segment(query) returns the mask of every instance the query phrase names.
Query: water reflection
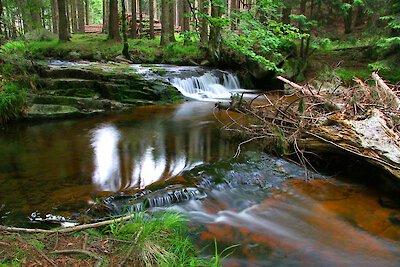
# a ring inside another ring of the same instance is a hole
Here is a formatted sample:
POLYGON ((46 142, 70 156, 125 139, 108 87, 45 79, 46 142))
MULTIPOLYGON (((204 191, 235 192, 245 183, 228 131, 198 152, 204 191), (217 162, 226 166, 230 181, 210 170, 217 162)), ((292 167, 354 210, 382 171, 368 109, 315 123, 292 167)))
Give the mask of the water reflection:
POLYGON ((94 152, 94 162, 95 170, 93 174, 93 183, 97 186, 99 190, 106 191, 111 191, 115 192, 121 187, 119 163, 118 144, 120 140, 120 135, 118 129, 111 125, 104 125, 93 132, 93 136, 91 144, 93 148, 94 152))
POLYGON ((168 116, 156 114, 154 117, 139 121, 132 120, 131 122, 124 121, 105 124, 91 132, 91 146, 93 150, 94 169, 92 180, 96 190, 115 192, 127 190, 141 190, 155 183, 162 182, 179 174, 183 171, 213 159, 218 159, 231 155, 233 150, 229 149, 229 142, 215 137, 219 134, 210 116, 210 106, 190 103, 182 104, 168 116))

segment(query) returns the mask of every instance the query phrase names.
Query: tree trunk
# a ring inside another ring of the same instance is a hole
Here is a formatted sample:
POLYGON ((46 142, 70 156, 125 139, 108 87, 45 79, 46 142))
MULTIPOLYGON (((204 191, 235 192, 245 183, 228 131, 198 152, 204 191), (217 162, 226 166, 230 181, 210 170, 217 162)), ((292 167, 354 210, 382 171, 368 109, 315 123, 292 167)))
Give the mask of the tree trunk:
POLYGON ((208 41, 208 29, 207 20, 204 16, 204 15, 208 15, 208 0, 199 0, 199 10, 202 15, 201 17, 200 15, 200 39, 202 43, 207 43, 208 41))
POLYGON ((236 27, 236 23, 235 14, 238 10, 238 1, 236 0, 230 0, 230 17, 232 21, 231 26, 231 30, 234 30, 236 27))
POLYGON ((122 27, 123 43, 123 47, 122 54, 126 59, 130 60, 129 49, 129 47, 127 35, 127 26, 126 11, 125 0, 121 0, 122 16, 122 27))
POLYGON ((108 31, 108 17, 109 12, 108 7, 109 5, 108 0, 103 0, 103 33, 107 33, 108 31))
POLYGON ((169 38, 170 42, 176 42, 175 35, 175 0, 169 0, 169 25, 168 23, 169 29, 169 38))
POLYGON ((292 8, 290 7, 286 7, 282 9, 282 22, 286 24, 290 24, 291 22, 290 16, 291 14, 292 8))
POLYGON ((160 45, 165 46, 165 45, 169 44, 170 40, 169 39, 169 18, 168 14, 169 10, 169 0, 161 0, 161 22, 162 26, 161 31, 161 36, 160 45))
POLYGON ((353 10, 354 9, 350 8, 346 11, 345 10, 344 18, 345 34, 348 34, 352 32, 353 28, 353 10))
POLYGON ((185 31, 184 30, 184 4, 185 0, 181 0, 176 2, 178 3, 177 6, 178 23, 177 25, 181 27, 181 32, 185 31))
POLYGON ((301 0, 300 5, 300 12, 301 14, 306 15, 307 0, 301 0))
POLYGON ((67 20, 67 27, 68 33, 71 33, 71 27, 70 12, 69 8, 70 6, 69 2, 72 0, 65 0, 65 5, 67 20))
MULTIPOLYGON (((183 30, 188 32, 189 30, 190 32, 190 20, 189 16, 190 10, 190 6, 189 0, 183 0, 183 14, 182 12, 183 20, 183 30)), ((190 41, 190 36, 187 34, 185 35, 184 44, 188 44, 190 41)))
POLYGON ((154 27, 154 0, 149 0, 149 19, 150 33, 149 37, 150 39, 154 39, 155 38, 154 27))
POLYGON ((76 5, 78 13, 78 33, 82 33, 81 34, 85 33, 85 12, 83 0, 76 0, 77 5, 76 5))
MULTIPOLYGON (((211 24, 210 27, 210 31, 209 42, 211 53, 212 56, 214 61, 219 61, 220 57, 221 36, 221 26, 216 24, 211 24)), ((211 3, 211 14, 212 18, 220 18, 222 14, 221 5, 222 7, 222 0, 212 0, 211 3)))
POLYGON ((89 0, 85 0, 85 4, 86 16, 86 25, 90 25, 90 7, 89 0))
POLYGON ((2 43, 3 35, 3 31, 2 29, 3 25, 3 21, 2 23, 3 19, 2 15, 3 13, 3 9, 2 0, 0 0, 0 44, 2 43))
POLYGON ((70 14, 72 25, 72 31, 73 33, 77 33, 78 31, 78 27, 76 11, 76 0, 70 0, 71 9, 70 14))
POLYGON ((52 18, 53 29, 53 33, 58 34, 58 23, 59 17, 57 0, 51 0, 52 18))
POLYGON ((67 25, 66 5, 66 4, 65 0, 57 0, 58 7, 59 21, 58 25, 59 33, 59 42, 65 42, 69 41, 69 35, 67 25))
POLYGON ((132 0, 131 3, 131 11, 132 15, 130 24, 130 37, 134 39, 138 38, 137 37, 137 10, 136 6, 137 4, 136 0, 132 0))
POLYGON ((356 14, 356 18, 354 24, 355 27, 358 27, 363 25, 364 24, 364 20, 365 16, 364 15, 364 9, 361 5, 357 6, 356 14))
POLYGON ((109 31, 108 35, 108 39, 111 40, 118 42, 122 41, 121 40, 121 37, 119 31, 119 25, 118 6, 118 0, 110 0, 109 11, 109 20, 108 18, 109 26, 108 31, 109 31))
POLYGON ((143 36, 143 1, 145 0, 138 0, 139 12, 139 38, 142 38, 143 36))
POLYGON ((31 24, 33 30, 34 29, 41 28, 42 26, 41 13, 42 5, 42 1, 40 0, 35 0, 37 1, 32 1, 29 3, 30 7, 31 24))

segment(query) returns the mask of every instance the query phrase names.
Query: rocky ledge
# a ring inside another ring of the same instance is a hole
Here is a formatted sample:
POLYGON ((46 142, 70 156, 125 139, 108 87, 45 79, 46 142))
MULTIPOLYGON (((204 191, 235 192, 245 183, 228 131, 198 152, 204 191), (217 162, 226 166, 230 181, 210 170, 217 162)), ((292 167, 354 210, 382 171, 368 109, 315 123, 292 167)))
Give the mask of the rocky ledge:
POLYGON ((28 97, 28 108, 26 109, 25 118, 56 118, 86 115, 105 112, 115 110, 121 110, 140 105, 147 105, 163 103, 171 103, 183 98, 177 89, 172 86, 164 79, 148 79, 127 64, 117 63, 77 63, 59 62, 55 64, 51 62, 46 62, 39 65, 37 84, 37 88, 35 92, 28 97))

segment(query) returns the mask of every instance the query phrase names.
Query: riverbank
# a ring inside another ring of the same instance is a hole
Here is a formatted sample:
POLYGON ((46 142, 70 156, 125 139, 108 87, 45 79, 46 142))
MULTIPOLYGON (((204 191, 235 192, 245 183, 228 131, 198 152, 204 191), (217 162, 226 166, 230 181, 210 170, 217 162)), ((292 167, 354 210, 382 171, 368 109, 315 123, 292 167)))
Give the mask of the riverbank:
POLYGON ((0 248, 2 252, 0 258, 0 266, 26 266, 30 265, 61 266, 144 266, 220 266, 217 253, 213 258, 201 258, 198 251, 188 237, 187 219, 176 213, 162 212, 150 215, 143 213, 131 214, 129 219, 124 222, 112 222, 108 225, 100 226, 96 224, 89 225, 83 230, 72 230, 67 233, 54 231, 47 233, 41 233, 32 229, 2 229, 0 237, 0 248), (32 233, 24 233, 24 230, 28 230, 32 233))

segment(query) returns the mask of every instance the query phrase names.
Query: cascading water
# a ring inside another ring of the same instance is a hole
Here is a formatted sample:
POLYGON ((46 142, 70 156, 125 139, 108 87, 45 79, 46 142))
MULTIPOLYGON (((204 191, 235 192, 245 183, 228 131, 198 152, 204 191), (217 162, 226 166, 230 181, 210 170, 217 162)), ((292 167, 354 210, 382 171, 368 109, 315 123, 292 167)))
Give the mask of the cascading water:
POLYGON ((192 99, 204 101, 214 101, 222 99, 229 99, 232 92, 240 89, 240 84, 238 78, 234 74, 226 72, 222 72, 222 79, 218 77, 218 76, 211 72, 208 72, 203 75, 199 77, 181 78, 174 78, 170 79, 171 84, 177 88, 185 97, 192 99))

